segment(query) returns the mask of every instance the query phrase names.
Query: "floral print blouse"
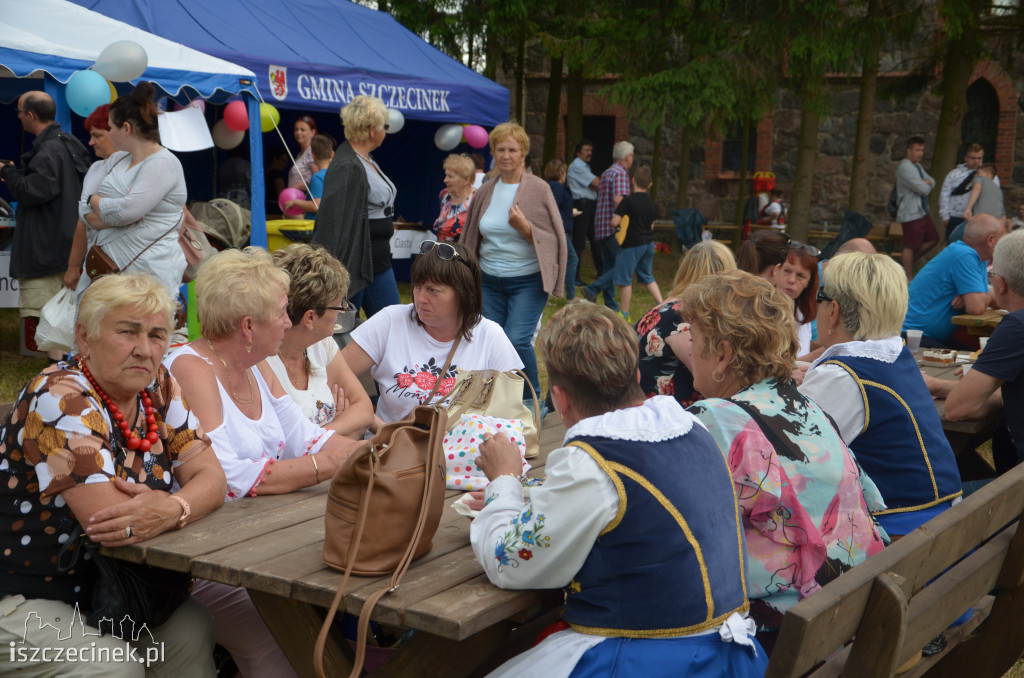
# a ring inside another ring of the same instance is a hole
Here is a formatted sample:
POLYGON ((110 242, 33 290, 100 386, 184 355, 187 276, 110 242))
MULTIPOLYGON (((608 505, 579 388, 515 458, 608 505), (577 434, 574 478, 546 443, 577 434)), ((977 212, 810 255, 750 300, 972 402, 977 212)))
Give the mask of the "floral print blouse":
MULTIPOLYGON (((60 493, 77 485, 110 482, 115 476, 157 490, 171 491, 174 468, 201 453, 210 445, 195 416, 185 407, 177 382, 161 367, 154 386, 149 391, 160 438, 148 452, 132 451, 120 445, 120 436, 111 436, 111 416, 81 371, 78 362, 54 364, 32 379, 18 397, 0 436, 0 595, 19 593, 28 598, 43 598, 70 602, 87 601, 91 566, 80 564, 70 572, 57 571, 56 556, 78 523, 60 493)), ((140 402, 137 424, 145 428, 145 414, 140 402)))
POLYGON ((682 321, 680 314, 681 304, 676 300, 669 300, 655 307, 646 313, 636 325, 639 342, 639 356, 640 384, 647 398, 657 395, 671 395, 685 408, 701 398, 700 394, 694 390, 692 374, 666 343, 665 339, 682 331, 688 331, 687 324, 682 321))
POLYGON ((472 199, 472 192, 462 204, 453 202, 447 189, 443 189, 439 194, 440 212, 431 229, 439 241, 458 240, 462 232, 465 223, 467 211, 472 199))
POLYGON ((728 459, 744 524, 748 558, 748 589, 752 616, 760 629, 778 630, 786 609, 884 548, 882 537, 869 512, 885 506, 875 485, 862 470, 821 409, 791 384, 768 380, 743 388, 729 400, 707 398, 688 409, 704 423, 728 459), (779 438, 793 443, 780 450, 774 447, 756 421, 734 401, 741 401, 755 408, 779 438))

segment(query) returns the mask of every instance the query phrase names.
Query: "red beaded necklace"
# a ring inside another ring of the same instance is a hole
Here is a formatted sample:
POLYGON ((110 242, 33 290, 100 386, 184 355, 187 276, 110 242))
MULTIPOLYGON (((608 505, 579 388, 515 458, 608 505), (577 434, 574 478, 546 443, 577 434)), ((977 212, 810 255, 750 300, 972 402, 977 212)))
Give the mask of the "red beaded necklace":
POLYGON ((158 428, 151 399, 146 390, 139 391, 139 396, 142 400, 148 431, 145 438, 141 438, 133 427, 125 419, 118 406, 100 387, 87 367, 82 362, 82 371, 110 413, 111 417, 119 428, 125 441, 125 446, 131 451, 140 450, 147 453, 159 438, 157 432, 158 428))

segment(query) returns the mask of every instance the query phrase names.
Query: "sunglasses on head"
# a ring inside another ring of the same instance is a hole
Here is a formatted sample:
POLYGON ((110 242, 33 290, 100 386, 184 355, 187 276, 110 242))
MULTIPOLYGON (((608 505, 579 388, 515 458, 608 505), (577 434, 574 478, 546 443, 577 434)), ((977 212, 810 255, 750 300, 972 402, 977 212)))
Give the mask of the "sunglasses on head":
POLYGON ((430 240, 426 240, 421 243, 420 250, 420 254, 426 254, 432 251, 436 252, 437 256, 443 260, 448 261, 457 259, 469 267, 469 264, 460 255, 454 246, 448 243, 430 240))
POLYGON ((820 255, 820 250, 812 245, 807 244, 791 239, 789 239, 787 243, 787 248, 794 250, 804 250, 813 257, 818 258, 820 255))
POLYGON ((824 290, 823 286, 817 290, 816 297, 816 302, 819 304, 826 302, 830 302, 834 301, 831 297, 827 296, 824 290))
POLYGON ((350 306, 349 302, 347 300, 343 300, 339 306, 326 306, 324 310, 333 310, 343 312, 348 310, 350 306))

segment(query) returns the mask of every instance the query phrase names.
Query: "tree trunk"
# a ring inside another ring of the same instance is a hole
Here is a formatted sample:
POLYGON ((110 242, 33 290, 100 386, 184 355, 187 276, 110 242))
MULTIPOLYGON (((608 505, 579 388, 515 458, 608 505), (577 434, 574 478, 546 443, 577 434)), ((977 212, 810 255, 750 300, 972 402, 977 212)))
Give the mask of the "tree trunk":
POLYGON ((945 229, 940 216, 938 206, 940 187, 946 175, 956 164, 956 154, 961 142, 963 117, 967 110, 966 93, 971 73, 977 58, 978 43, 974 31, 968 30, 956 41, 949 43, 943 68, 942 96, 943 100, 936 132, 934 150, 929 173, 935 178, 937 186, 929 194, 930 210, 941 240, 945 241, 945 229))
POLYGON ((582 69, 570 67, 566 84, 567 98, 566 145, 566 160, 575 156, 575 144, 583 138, 583 100, 584 82, 582 69))
POLYGON ((562 84, 562 71, 564 60, 562 53, 550 58, 549 81, 547 104, 545 122, 545 130, 542 163, 542 171, 549 161, 556 157, 557 153, 556 145, 560 108, 560 103, 562 84))
POLYGON ((657 189, 659 184, 658 179, 659 174, 658 169, 660 165, 661 145, 661 141, 663 125, 659 124, 654 133, 651 171, 652 169, 652 184, 649 190, 652 200, 656 200, 658 193, 657 189))
POLYGON ((751 123, 749 116, 742 122, 741 155, 739 181, 737 198, 738 202, 736 217, 736 226, 742 226, 744 214, 744 208, 747 190, 747 185, 749 148, 750 144, 749 142, 751 123))
POLYGON ((808 83, 802 90, 801 124, 798 145, 798 152, 787 230, 794 239, 806 241, 810 223, 810 214, 813 184, 818 148, 817 138, 819 127, 819 115, 811 103, 811 93, 822 86, 823 72, 821 79, 814 83, 808 83))
MULTIPOLYGON (((868 159, 878 80, 880 46, 874 30, 870 30, 864 37, 864 46, 857 121, 848 205, 850 211, 865 215, 868 189, 867 183, 868 159)), ((883 10, 881 0, 869 0, 867 18, 869 22, 880 16, 883 10)))
POLYGON ((676 209, 682 209, 689 206, 688 193, 688 185, 690 170, 690 130, 687 125, 683 125, 680 130, 680 154, 676 196, 676 209))
POLYGON ((525 98, 525 33, 520 29, 516 38, 517 43, 516 48, 515 76, 516 88, 515 98, 514 117, 520 124, 525 126, 525 110, 524 106, 525 98))

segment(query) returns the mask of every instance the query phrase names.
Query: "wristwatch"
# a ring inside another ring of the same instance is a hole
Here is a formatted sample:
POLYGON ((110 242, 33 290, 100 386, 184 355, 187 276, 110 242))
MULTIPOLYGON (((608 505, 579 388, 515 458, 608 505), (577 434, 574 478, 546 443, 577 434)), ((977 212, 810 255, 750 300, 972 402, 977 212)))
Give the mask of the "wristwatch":
POLYGON ((169 494, 170 498, 174 500, 180 504, 183 510, 183 512, 179 518, 177 523, 174 529, 180 529, 186 525, 191 515, 191 509, 189 503, 183 498, 177 494, 169 494))

